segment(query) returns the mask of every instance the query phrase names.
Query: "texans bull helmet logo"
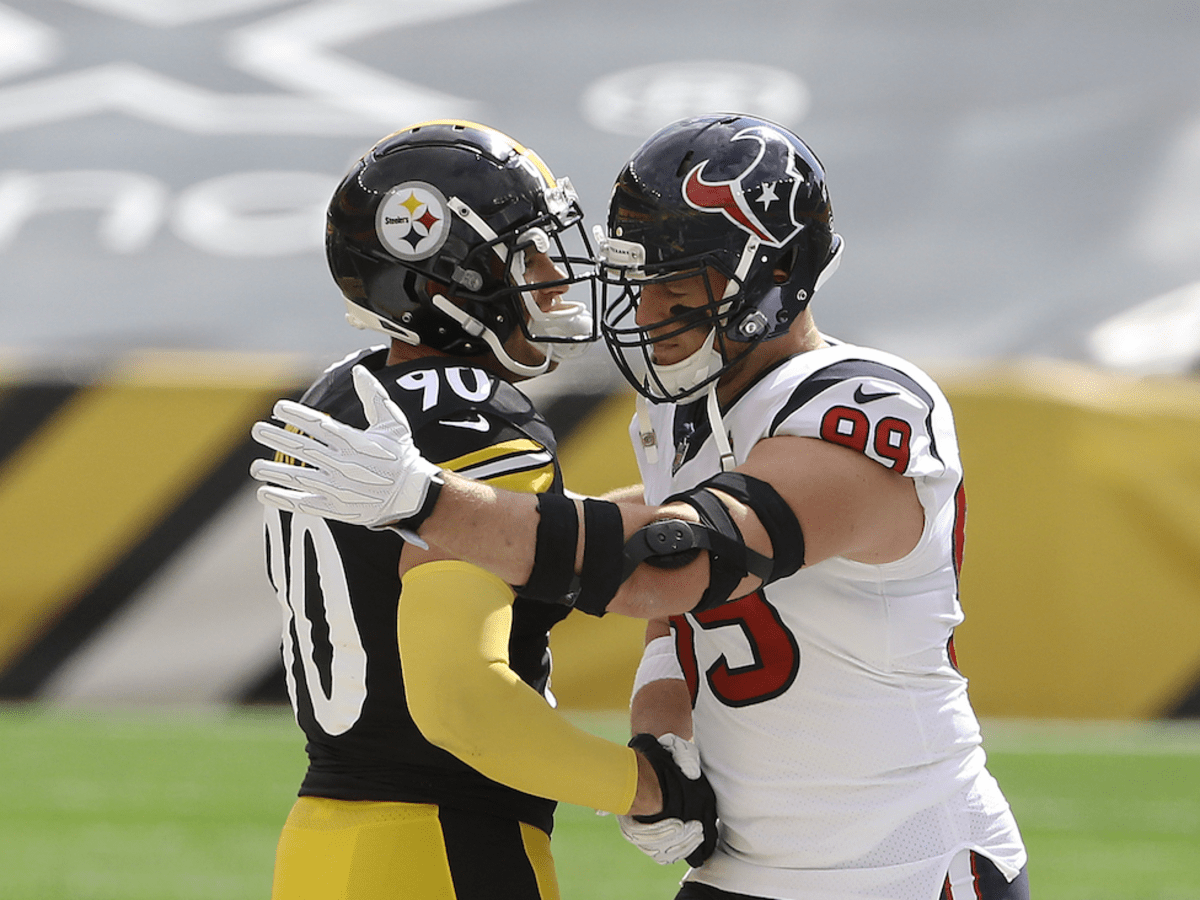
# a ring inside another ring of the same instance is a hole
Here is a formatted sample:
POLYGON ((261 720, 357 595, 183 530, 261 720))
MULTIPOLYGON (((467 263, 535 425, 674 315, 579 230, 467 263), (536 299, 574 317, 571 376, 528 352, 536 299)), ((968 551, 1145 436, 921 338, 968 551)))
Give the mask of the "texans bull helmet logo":
POLYGON ((745 170, 732 179, 710 181, 702 175, 710 160, 701 161, 689 171, 683 183, 682 194, 689 206, 701 212, 722 214, 731 222, 769 246, 782 247, 802 228, 794 213, 796 196, 804 180, 796 165, 792 146, 769 129, 756 126, 744 129, 733 136, 731 141, 752 141, 758 144, 754 157, 745 170), (771 181, 761 181, 760 169, 764 173, 784 171, 787 177, 771 181), (764 167, 763 162, 769 153, 772 157, 764 167))

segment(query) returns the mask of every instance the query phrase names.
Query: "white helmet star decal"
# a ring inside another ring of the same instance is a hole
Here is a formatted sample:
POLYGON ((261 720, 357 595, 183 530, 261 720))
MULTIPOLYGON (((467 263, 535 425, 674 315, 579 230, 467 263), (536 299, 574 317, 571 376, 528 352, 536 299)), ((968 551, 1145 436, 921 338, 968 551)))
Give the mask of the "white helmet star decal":
POLYGON ((759 197, 756 201, 761 204, 764 211, 768 210, 771 203, 779 199, 775 191, 775 183, 764 183, 759 197))

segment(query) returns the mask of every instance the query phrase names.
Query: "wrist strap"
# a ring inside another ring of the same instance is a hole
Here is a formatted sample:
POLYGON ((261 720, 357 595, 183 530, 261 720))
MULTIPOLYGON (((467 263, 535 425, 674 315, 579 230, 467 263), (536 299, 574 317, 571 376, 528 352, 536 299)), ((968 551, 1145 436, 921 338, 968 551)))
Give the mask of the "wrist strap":
POLYGON ((428 518, 432 514, 445 481, 438 473, 430 478, 425 496, 420 507, 415 514, 406 518, 389 523, 372 527, 372 530, 390 530, 398 534, 407 541, 427 549, 428 545, 418 535, 418 529, 428 518))

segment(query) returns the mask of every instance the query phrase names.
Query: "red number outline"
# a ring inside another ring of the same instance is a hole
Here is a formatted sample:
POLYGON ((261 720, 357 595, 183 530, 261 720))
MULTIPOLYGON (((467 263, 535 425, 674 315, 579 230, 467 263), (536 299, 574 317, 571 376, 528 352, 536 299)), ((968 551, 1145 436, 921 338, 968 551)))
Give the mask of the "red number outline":
MULTIPOLYGON (((692 618, 705 630, 734 626, 741 628, 754 660, 748 666, 732 667, 723 653, 705 672, 706 683, 714 697, 726 706, 740 707, 761 703, 781 695, 790 688, 799 673, 801 658, 799 645, 775 608, 759 590, 739 599, 703 612, 692 614, 692 618)), ((695 649, 694 632, 690 621, 682 616, 671 617, 677 651, 694 707, 699 689, 699 669, 695 649)))

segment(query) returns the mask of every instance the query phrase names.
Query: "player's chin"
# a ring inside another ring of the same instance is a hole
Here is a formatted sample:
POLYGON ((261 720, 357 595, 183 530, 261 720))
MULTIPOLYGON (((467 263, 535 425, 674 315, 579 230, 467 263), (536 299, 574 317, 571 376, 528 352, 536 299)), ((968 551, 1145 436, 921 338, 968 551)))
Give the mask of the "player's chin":
POLYGON ((660 346, 656 345, 651 352, 651 360, 654 365, 664 367, 674 365, 683 361, 687 358, 688 354, 676 345, 670 345, 660 346))

